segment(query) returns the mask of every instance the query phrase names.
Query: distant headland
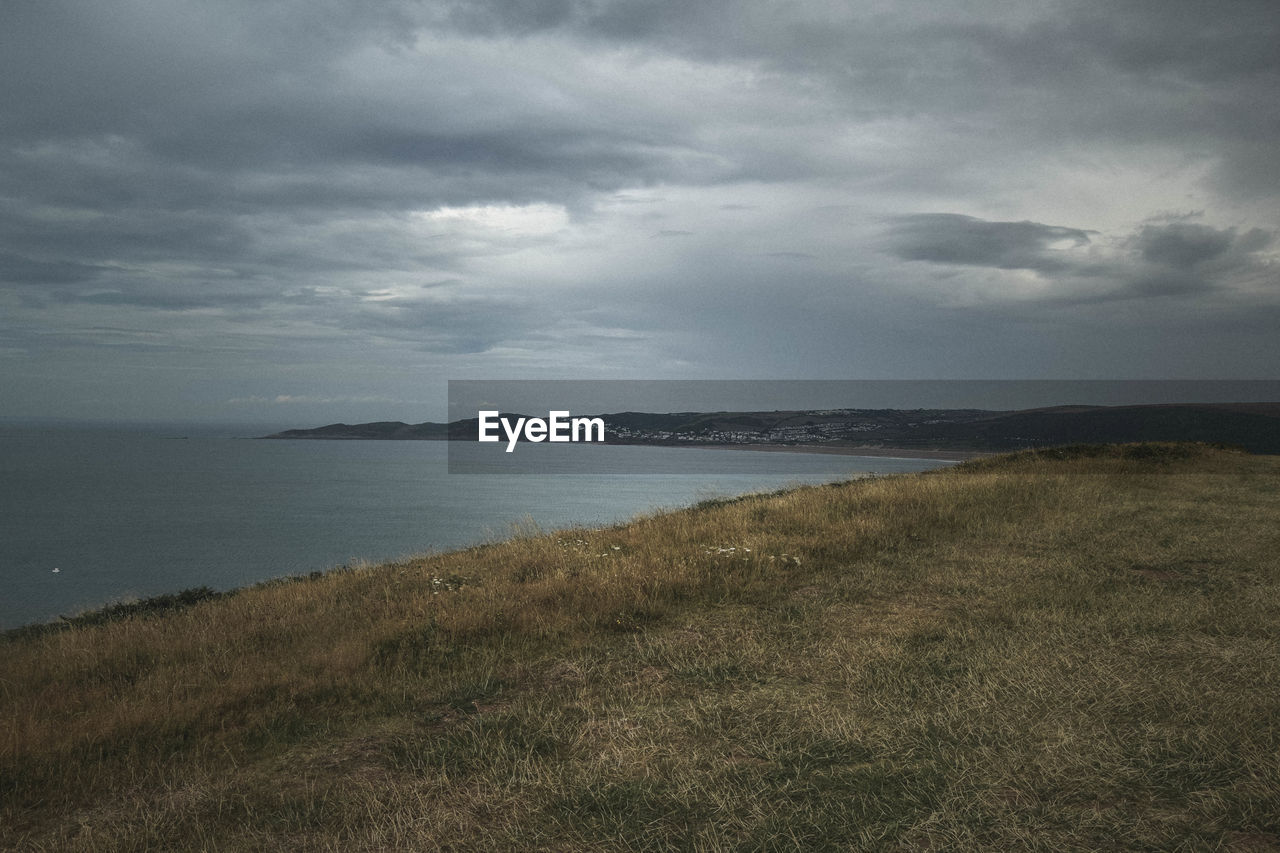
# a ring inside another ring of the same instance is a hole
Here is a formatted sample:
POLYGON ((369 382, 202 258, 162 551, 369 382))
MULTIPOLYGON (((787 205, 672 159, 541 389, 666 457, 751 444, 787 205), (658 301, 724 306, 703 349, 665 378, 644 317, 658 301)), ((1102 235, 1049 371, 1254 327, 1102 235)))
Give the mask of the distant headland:
MULTIPOLYGON (((669 446, 735 447, 746 449, 859 453, 966 454, 1004 451, 1078 443, 1116 443, 1146 441, 1192 441, 1236 446, 1253 453, 1280 454, 1280 402, 1090 406, 1068 406, 1008 411, 969 409, 822 409, 818 410, 654 413, 630 412, 596 415, 605 421, 606 443, 669 446)), ((268 439, 357 440, 477 440, 477 417, 447 423, 384 421, 350 425, 341 423, 308 429, 291 429, 262 437, 268 439)))

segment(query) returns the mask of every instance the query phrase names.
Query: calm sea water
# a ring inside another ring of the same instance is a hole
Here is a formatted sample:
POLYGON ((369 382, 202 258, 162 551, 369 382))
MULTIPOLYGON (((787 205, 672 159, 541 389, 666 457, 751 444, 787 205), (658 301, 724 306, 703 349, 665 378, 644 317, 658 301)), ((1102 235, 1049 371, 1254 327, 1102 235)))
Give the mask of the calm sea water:
POLYGON ((826 482, 868 474, 919 471, 945 464, 934 461, 679 448, 591 447, 590 453, 609 454, 611 474, 525 475, 449 475, 444 442, 247 441, 269 430, 258 428, 0 427, 0 629, 45 620, 110 603, 206 585, 223 590, 271 578, 330 568, 359 560, 379 561, 431 550, 445 550, 503 537, 528 520, 545 529, 601 525, 710 498, 801 483, 826 482), (626 471, 669 470, 676 466, 685 474, 637 475, 626 471))

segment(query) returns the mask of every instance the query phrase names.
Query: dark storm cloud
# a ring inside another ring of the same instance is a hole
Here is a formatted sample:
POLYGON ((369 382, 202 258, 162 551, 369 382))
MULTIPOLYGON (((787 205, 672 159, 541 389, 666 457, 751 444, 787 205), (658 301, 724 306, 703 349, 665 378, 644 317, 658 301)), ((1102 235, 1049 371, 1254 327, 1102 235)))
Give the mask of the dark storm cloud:
POLYGON ((1222 288, 1253 273, 1264 272, 1268 265, 1258 255, 1272 243, 1272 234, 1256 228, 1241 234, 1234 228, 1219 229, 1199 223, 1180 221, 1145 225, 1122 241, 1122 251, 1107 253, 1074 251, 1087 247, 1097 232, 1033 222, 994 222, 956 214, 916 214, 897 218, 888 228, 889 251, 904 260, 1005 270, 1028 270, 1064 286, 1045 295, 1046 300, 1082 302, 1191 294, 1222 288), (1070 286, 1082 278, 1096 282, 1084 293, 1070 286))
POLYGON ((1045 273, 1062 272, 1073 265, 1055 253, 1051 245, 1064 240, 1075 246, 1089 244, 1091 232, 1080 229, 1049 225, 1033 222, 991 222, 968 216, 938 213, 899 217, 890 228, 893 252, 905 260, 1011 269, 1027 269, 1045 273))
POLYGON ((1095 67, 1139 76, 1156 75, 1213 83, 1276 73, 1275 35, 1280 26, 1272 0, 1238 0, 1227 9, 1204 0, 1130 0, 1124 3, 1078 0, 1063 2, 976 3, 950 10, 928 0, 903 0, 893 3, 795 4, 784 11, 768 0, 593 2, 589 0, 458 0, 433 5, 432 23, 486 35, 561 30, 582 38, 661 45, 669 51, 715 57, 746 57, 784 66, 824 69, 868 81, 904 79, 911 68, 920 82, 946 83, 939 69, 987 72, 985 79, 967 75, 951 78, 949 89, 1028 78, 1057 86, 1081 81, 1095 67))
POLYGON ((1274 132, 1276 111, 1251 94, 1276 72, 1263 48, 1276 23, 1261 5, 1242 3, 1238 14, 1216 16, 1206 29, 1207 6, 1182 4, 1174 13, 1104 4, 1054 5, 1028 23, 1005 23, 998 14, 945 15, 911 3, 896 17, 850 7, 781 14, 771 3, 594 3, 558 1, 534 3, 376 4, 218 4, 218 13, 180 4, 102 5, 85 13, 57 3, 22 6, 14 15, 0 52, 7 79, 26 83, 7 88, 5 132, 23 162, 4 179, 30 182, 61 203, 251 206, 267 211, 304 205, 405 207, 496 200, 574 200, 586 192, 640 183, 797 175, 825 168, 820 156, 796 146, 772 152, 741 144, 722 169, 693 168, 681 153, 698 144, 683 119, 664 123, 651 111, 628 125, 625 110, 597 117, 573 104, 550 110, 521 109, 521 75, 492 64, 417 66, 407 53, 421 26, 451 26, 473 35, 559 32, 578 39, 624 42, 700 59, 750 62, 811 75, 805 85, 865 116, 982 112, 1015 137, 1031 132, 1124 133, 1128 122, 1150 137, 1192 123, 1206 141, 1217 136, 1247 154, 1250 138, 1274 132), (1148 85, 1139 94, 1150 106, 1137 110, 1116 73, 1205 83, 1229 78, 1239 95, 1214 102, 1212 110, 1184 109, 1197 91, 1181 91, 1177 107, 1148 85), (362 78, 359 60, 372 48, 403 64, 403 73, 362 78), (1031 122, 1000 114, 1002 106, 1037 109, 1031 122), (385 182, 374 174, 343 180, 354 169, 386 171, 385 182))
MULTIPOLYGON (((403 210, 488 202, 573 201, 585 192, 687 175, 687 164, 678 161, 679 140, 655 138, 650 127, 574 108, 544 110, 526 105, 521 69, 495 64, 495 49, 451 48, 447 55, 411 53, 418 4, 291 3, 265 4, 102 3, 87 7, 53 3, 5 5, 0 30, 0 73, 8 82, 0 94, 1 197, 110 213, 64 250, 83 259, 134 255, 129 242, 148 242, 173 256, 188 255, 212 234, 235 232, 247 213, 281 218, 311 211, 403 210), (205 219, 199 239, 168 224, 196 212, 205 219)), ((28 238, 52 244, 65 232, 51 227, 28 238)), ((239 252, 226 246, 221 257, 235 261, 239 252)))
POLYGON ((1166 295, 1191 293, 1219 288, 1241 275, 1266 270, 1257 255, 1272 243, 1272 235, 1260 229, 1253 229, 1238 235, 1236 228, 1218 229, 1196 223, 1176 222, 1164 225, 1147 225, 1140 230, 1133 241, 1143 264, 1130 276, 1130 289, 1137 295, 1166 295))
POLYGON ((1140 74, 1171 73, 1179 77, 1213 83, 1277 71, 1274 35, 1279 25, 1274 4, 1266 0, 1240 0, 1227 9, 1197 0, 1132 0, 1124 3, 1078 3, 1067 6, 1063 20, 1042 28, 1047 39, 1060 46, 1054 57, 1074 54, 1097 58, 1119 69, 1140 74))
MULTIPOLYGON (((924 115, 946 124, 957 119, 988 130, 981 142, 988 146, 1035 144, 1060 149, 1101 142, 1196 144, 1216 158, 1216 178, 1236 194, 1280 193, 1280 171, 1274 168, 1274 141, 1280 134, 1280 101, 1269 94, 1280 88, 1280 14, 1273 0, 1240 0, 1227 6, 1202 0, 1163 0, 984 3, 953 7, 925 1, 778 6, 765 0, 610 2, 555 0, 528 5, 510 0, 469 0, 449 5, 437 21, 470 32, 517 34, 555 30, 583 39, 651 47, 708 62, 741 62, 784 74, 803 75, 806 96, 820 90, 862 119, 924 115)), ((754 164, 756 169, 784 169, 789 159, 754 164)))
MULTIPOLYGON (((494 62, 504 56, 497 46, 457 45, 415 53, 412 48, 427 8, 420 4, 290 3, 103 3, 88 7, 53 2, 5 5, 0 33, 0 73, 9 82, 0 93, 0 228, 10 274, 29 284, 65 283, 92 277, 97 270, 168 262, 190 268, 188 273, 165 272, 168 297, 157 293, 154 272, 115 276, 111 289, 83 292, 81 301, 179 309, 215 306, 206 268, 256 281, 264 300, 306 283, 306 276, 363 271, 374 277, 426 263, 438 270, 456 267, 457 247, 392 245, 360 219, 389 224, 399 214, 442 206, 551 201, 573 205, 586 195, 632 184, 697 178, 699 168, 680 135, 656 133, 649 114, 628 123, 627 113, 569 103, 549 109, 528 106, 525 88, 530 79, 521 68, 494 62), (306 229, 322 236, 323 246, 292 236, 306 229)), ((227 291, 228 306, 245 304, 245 294, 227 291)))
POLYGON ((1263 248, 1269 241, 1261 231, 1253 230, 1242 239, 1238 239, 1234 228, 1219 230, 1208 226, 1192 223, 1174 223, 1164 226, 1145 225, 1137 236, 1138 249, 1145 261, 1181 270, 1191 270, 1223 256, 1236 244, 1245 252, 1263 248))

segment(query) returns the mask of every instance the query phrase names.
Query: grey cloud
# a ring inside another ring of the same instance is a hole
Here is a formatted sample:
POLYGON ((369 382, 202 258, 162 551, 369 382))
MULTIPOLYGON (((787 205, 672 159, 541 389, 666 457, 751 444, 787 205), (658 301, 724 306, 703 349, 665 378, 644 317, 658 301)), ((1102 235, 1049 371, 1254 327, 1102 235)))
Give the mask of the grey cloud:
POLYGON ((1270 0, 1238 0, 1226 11, 1221 5, 1203 0, 1135 0, 1124 3, 1075 3, 1064 20, 1048 33, 1070 49, 1100 58, 1113 67, 1134 73, 1149 74, 1171 73, 1185 79, 1218 82, 1277 72, 1276 33, 1280 26, 1275 6, 1270 0))
POLYGON ((630 185, 702 179, 698 156, 676 121, 659 130, 652 111, 629 120, 627 109, 529 108, 526 76, 465 44, 450 47, 461 63, 410 51, 429 9, 421 4, 293 3, 227 3, 216 13, 166 2, 106 3, 83 9, 53 0, 40 4, 7 4, 0 13, 0 74, 13 83, 0 92, 0 265, 10 278, 41 285, 89 281, 102 269, 170 264, 167 283, 148 282, 152 273, 115 277, 105 287, 63 294, 63 299, 179 309, 211 307, 219 297, 200 281, 230 273, 263 291, 258 297, 224 290, 228 304, 242 306, 333 275, 363 273, 373 278, 421 267, 453 272, 467 253, 448 241, 393 246, 387 237, 360 229, 386 226, 405 212, 451 205, 553 203, 581 208, 593 194, 630 185))
POLYGON ((1055 242, 1068 239, 1071 248, 1087 247, 1097 232, 1032 222, 995 222, 954 214, 917 214, 896 218, 889 228, 889 250, 899 258, 936 264, 1033 271, 1062 286, 1044 297, 1045 301, 1073 304, 1131 298, 1186 295, 1219 289, 1263 266, 1256 254, 1271 244, 1273 235, 1259 228, 1240 233, 1234 228, 1218 229, 1204 224, 1181 221, 1145 225, 1120 242, 1126 248, 1119 253, 1082 255, 1053 248, 1055 242), (1082 291, 1075 284, 1082 278, 1093 283, 1082 291))
POLYGON ((1258 253, 1271 244, 1272 234, 1255 228, 1241 234, 1234 228, 1214 228, 1200 223, 1178 222, 1145 225, 1120 243, 1126 248, 1118 253, 1080 255, 1058 250, 1051 244, 1066 239, 1073 249, 1088 246, 1096 232, 1031 222, 994 222, 956 214, 915 214, 894 219, 887 234, 891 253, 902 259, 944 265, 1031 270, 1060 286, 1043 296, 1041 301, 1067 305, 1151 297, 1185 296, 1214 291, 1263 268, 1258 253), (1078 287, 1081 279, 1088 280, 1089 287, 1078 287))
POLYGON ((1091 232, 1083 229, 1047 225, 1030 221, 1014 222, 988 221, 958 214, 928 213, 898 217, 890 226, 890 239, 893 253, 905 260, 1011 269, 1026 269, 1044 273, 1062 272, 1072 267, 1072 263, 1055 254, 1050 244, 1067 239, 1075 246, 1088 245, 1091 232))
MULTIPOLYGON (((583 39, 642 46, 711 63, 737 63, 803 79, 807 96, 819 95, 860 120, 927 115, 949 130, 969 126, 980 131, 953 141, 957 155, 1002 147, 1017 156, 1031 144, 1069 151, 1082 144, 1165 145, 1171 139, 1193 139, 1217 161, 1216 178, 1233 192, 1275 194, 1278 180, 1271 151, 1280 132, 1280 102, 1269 94, 1280 87, 1280 18, 1273 0, 1240 0, 1227 7, 1209 0, 1138 0, 1122 3, 1094 0, 1018 5, 979 3, 956 8, 928 2, 894 2, 891 13, 875 4, 797 4, 780 13, 776 3, 661 0, 654 2, 545 3, 539 25, 583 39)), ((482 10, 488 32, 526 33, 529 15, 518 2, 466 2, 468 8, 482 10)), ((791 160, 776 158, 767 167, 782 170, 791 160)), ((921 162, 914 172, 927 174, 930 164, 921 162)))
MULTIPOLYGON (((205 5, 174 0, 0 2, 0 322, 45 356, 71 328, 80 354, 96 335, 133 325, 149 347, 190 351, 175 363, 230 370, 225 341, 237 341, 233 369, 252 376, 286 362, 326 383, 330 365, 356 357, 366 378, 391 365, 575 371, 667 366, 670 371, 813 371, 855 363, 869 374, 1020 364, 1105 366, 1067 312, 1126 310, 1143 368, 1158 374, 1171 319, 1219 296, 1243 321, 1274 317, 1266 285, 1280 180, 1273 149, 1280 134, 1280 19, 1273 0, 1163 0, 936 3, 931 0, 869 0, 858 4, 761 0, 390 0, 371 5, 350 0, 233 0, 205 5), (1036 273, 1017 308, 1035 336, 973 307, 940 304, 978 279, 983 296, 1008 279, 989 270, 1036 273), (483 207, 546 206, 565 220, 545 232, 483 218, 483 207), (1151 209, 1203 207, 1205 217, 1131 223, 1151 209), (1117 176, 1116 205, 1089 206, 1104 173, 1117 176), (444 206, 464 211, 448 224, 418 214, 444 206), (945 212, 1008 209, 997 221, 945 212), (1049 323, 1062 323, 1051 344, 1037 337, 1049 323)), ((1256 359, 1280 368, 1280 352, 1257 330, 1256 359)), ((106 367, 67 356, 64 378, 106 367)))
POLYGON ((1272 235, 1261 229, 1251 229, 1241 234, 1234 228, 1218 229, 1198 223, 1174 222, 1169 224, 1143 226, 1133 240, 1143 264, 1130 276, 1130 289, 1138 295, 1173 295, 1212 290, 1221 287, 1233 277, 1260 269, 1260 261, 1254 256, 1272 243, 1272 235))
POLYGON ((857 77, 861 82, 910 85, 908 78, 953 89, 1022 80, 1078 83, 1094 66, 1133 75, 1166 75, 1188 80, 1215 83, 1277 72, 1276 37, 1280 24, 1272 0, 1237 0, 1229 10, 1209 0, 1134 0, 1120 4, 1097 0, 1021 4, 1011 15, 1008 4, 976 3, 954 10, 923 0, 905 0, 892 4, 892 15, 880 4, 796 4, 783 13, 769 0, 733 0, 624 2, 556 0, 526 3, 515 0, 455 0, 434 22, 472 32, 518 34, 556 29, 582 37, 656 45, 675 53, 718 59, 734 57, 857 77))
POLYGON ((1273 199, 1280 195, 1280 169, 1276 169, 1275 140, 1280 133, 1280 119, 1275 123, 1277 128, 1265 138, 1227 141, 1223 147, 1223 159, 1216 171, 1217 184, 1227 195, 1235 197, 1273 199))
POLYGON ((636 42, 686 38, 689 44, 698 44, 710 36, 713 22, 719 20, 726 36, 732 31, 733 11, 750 14, 753 4, 735 4, 717 0, 706 0, 700 3, 687 3, 676 0, 643 0, 639 2, 619 2, 611 0, 478 0, 445 0, 431 17, 434 24, 477 35, 526 35, 557 29, 584 37, 623 42, 636 42))
POLYGON ((65 284, 88 281, 102 274, 102 268, 96 266, 66 261, 43 261, 8 252, 0 252, 0 282, 12 284, 65 284))
POLYGON ((547 321, 540 310, 526 301, 488 299, 480 297, 461 297, 456 299, 367 301, 351 302, 336 311, 330 311, 323 321, 338 328, 397 342, 422 352, 448 354, 468 354, 483 353, 503 343, 523 336, 547 321))
POLYGON ((491 35, 512 33, 525 34, 564 26, 588 8, 588 4, 571 0, 492 0, 475 3, 464 0, 440 3, 441 9, 437 21, 470 33, 491 35))
POLYGON ((38 194, 48 202, 105 208, 140 207, 233 212, 308 208, 403 209, 491 200, 573 200, 584 192, 688 175, 687 139, 656 129, 619 109, 616 121, 594 109, 530 109, 525 90, 533 79, 481 52, 468 61, 466 44, 451 48, 458 57, 408 53, 425 13, 420 4, 224 4, 217 15, 158 2, 122 8, 111 2, 81 10, 54 2, 5 7, 6 26, 0 26, 0 75, 29 84, 6 86, 0 97, 0 140, 9 155, 0 165, 0 191, 17 198, 38 194))
POLYGON ((180 289, 154 282, 145 282, 109 289, 60 290, 55 297, 59 302, 93 305, 115 305, 173 311, 186 311, 199 309, 242 310, 262 307, 270 300, 267 294, 257 289, 247 289, 242 286, 229 287, 206 283, 189 285, 180 289))
POLYGON ((1189 223, 1175 223, 1164 226, 1143 226, 1137 240, 1140 253, 1145 261, 1180 269, 1190 269, 1223 255, 1235 240, 1235 229, 1217 230, 1205 225, 1189 223))

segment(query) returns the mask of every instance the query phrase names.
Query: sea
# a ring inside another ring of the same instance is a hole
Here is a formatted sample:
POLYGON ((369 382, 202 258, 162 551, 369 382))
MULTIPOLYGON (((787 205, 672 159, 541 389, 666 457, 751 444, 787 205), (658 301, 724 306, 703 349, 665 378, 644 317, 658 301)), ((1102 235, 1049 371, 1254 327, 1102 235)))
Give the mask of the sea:
POLYGON ((114 604, 201 586, 227 590, 271 579, 366 562, 373 563, 500 540, 520 531, 602 526, 706 500, 798 485, 925 470, 949 464, 943 461, 725 449, 595 446, 586 473, 573 473, 573 451, 555 448, 564 457, 555 474, 449 474, 447 441, 256 440, 275 426, 98 425, 64 424, 0 425, 0 629, 47 621, 114 604))

